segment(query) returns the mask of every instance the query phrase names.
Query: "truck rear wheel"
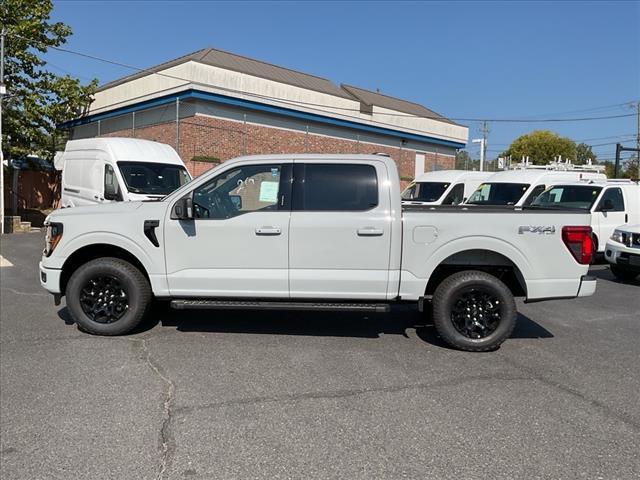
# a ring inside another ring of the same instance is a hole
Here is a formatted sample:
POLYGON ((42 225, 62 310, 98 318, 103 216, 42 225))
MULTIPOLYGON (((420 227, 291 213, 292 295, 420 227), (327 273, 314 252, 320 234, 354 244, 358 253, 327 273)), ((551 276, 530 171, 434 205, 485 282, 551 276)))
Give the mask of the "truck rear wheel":
POLYGON ((131 331, 141 322, 149 306, 152 294, 148 281, 139 269, 122 259, 106 257, 93 260, 79 267, 70 278, 66 291, 66 302, 73 318, 82 330, 97 335, 120 335, 131 331))
POLYGON ((446 278, 435 290, 432 300, 434 325, 438 333, 445 342, 458 349, 469 351, 486 351, 496 349, 510 336, 515 326, 517 311, 514 298, 508 287, 497 278, 485 272, 468 270, 456 273, 446 278))

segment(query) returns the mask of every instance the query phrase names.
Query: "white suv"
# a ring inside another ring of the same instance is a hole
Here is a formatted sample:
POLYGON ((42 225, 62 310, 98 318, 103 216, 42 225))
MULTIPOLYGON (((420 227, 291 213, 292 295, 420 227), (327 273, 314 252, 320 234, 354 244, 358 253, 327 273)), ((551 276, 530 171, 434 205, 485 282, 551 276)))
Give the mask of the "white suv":
POLYGON ((633 281, 640 273, 640 224, 634 225, 623 225, 615 229, 606 245, 605 252, 605 258, 611 265, 611 272, 619 279, 625 281, 633 281))

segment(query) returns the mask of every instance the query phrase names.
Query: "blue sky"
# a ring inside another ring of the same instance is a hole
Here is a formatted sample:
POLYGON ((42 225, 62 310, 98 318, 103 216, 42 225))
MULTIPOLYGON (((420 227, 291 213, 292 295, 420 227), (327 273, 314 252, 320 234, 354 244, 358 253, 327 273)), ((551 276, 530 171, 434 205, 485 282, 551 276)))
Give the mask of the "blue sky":
MULTIPOLYGON (((56 1, 52 18, 69 24, 75 32, 65 47, 140 67, 148 67, 204 47, 215 47, 327 78, 337 83, 348 83, 420 103, 451 118, 568 118, 630 114, 636 111, 621 103, 640 100, 640 2, 349 2, 206 2, 144 1, 138 2, 56 1)), ((635 116, 620 119, 561 123, 490 123, 489 156, 494 156, 517 136, 537 128, 550 129, 579 141, 587 139, 601 159, 614 157, 615 145, 599 145, 624 139, 632 147, 637 126, 635 116)), ((103 83, 133 71, 64 53, 50 51, 47 57, 54 72, 72 74, 86 81, 96 76, 103 83)), ((470 138, 479 137, 477 122, 460 122, 470 126, 470 138)), ((477 146, 469 146, 473 157, 477 156, 477 146)))

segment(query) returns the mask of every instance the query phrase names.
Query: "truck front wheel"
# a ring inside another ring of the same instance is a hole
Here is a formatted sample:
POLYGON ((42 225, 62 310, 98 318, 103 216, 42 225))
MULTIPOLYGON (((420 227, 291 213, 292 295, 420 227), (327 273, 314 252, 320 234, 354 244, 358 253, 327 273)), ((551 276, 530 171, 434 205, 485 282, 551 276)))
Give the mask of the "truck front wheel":
POLYGON ((151 289, 145 276, 130 263, 118 258, 105 257, 93 260, 79 267, 70 278, 66 291, 66 301, 72 317, 83 331, 98 335, 120 335, 131 331, 138 325, 145 315, 151 300, 151 289))
POLYGON ((485 272, 468 270, 456 273, 446 278, 436 289, 432 299, 434 324, 438 333, 445 342, 458 349, 469 351, 484 351, 493 350, 500 346, 511 334, 515 325, 517 313, 514 297, 508 287, 497 278, 485 272))

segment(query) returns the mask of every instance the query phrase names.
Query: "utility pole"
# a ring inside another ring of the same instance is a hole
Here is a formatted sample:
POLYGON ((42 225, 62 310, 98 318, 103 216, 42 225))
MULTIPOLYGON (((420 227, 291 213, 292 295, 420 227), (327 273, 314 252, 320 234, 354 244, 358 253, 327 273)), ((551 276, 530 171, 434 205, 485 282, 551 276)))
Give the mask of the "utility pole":
MULTIPOLYGON (((486 160, 486 156, 487 146, 488 135, 490 132, 490 130, 488 126, 488 122, 486 120, 482 122, 482 126, 480 129, 480 133, 482 133, 482 137, 483 141, 481 147, 482 148, 481 157, 484 160, 482 161, 486 160)), ((482 167, 481 170, 482 172, 482 167)))
POLYGON ((6 30, 3 26, 0 35, 0 234, 4 234, 5 231, 4 222, 4 158, 2 140, 2 102, 3 98, 6 93, 6 88, 4 84, 4 46, 6 30))

